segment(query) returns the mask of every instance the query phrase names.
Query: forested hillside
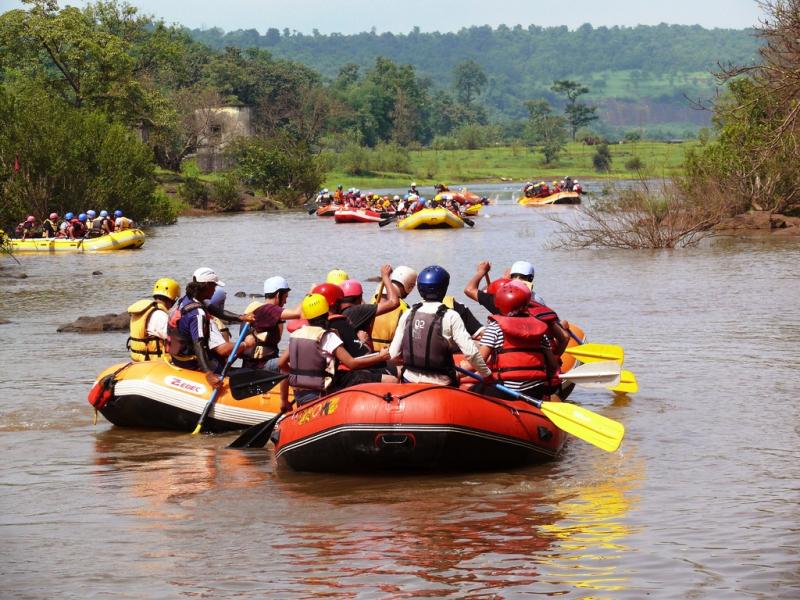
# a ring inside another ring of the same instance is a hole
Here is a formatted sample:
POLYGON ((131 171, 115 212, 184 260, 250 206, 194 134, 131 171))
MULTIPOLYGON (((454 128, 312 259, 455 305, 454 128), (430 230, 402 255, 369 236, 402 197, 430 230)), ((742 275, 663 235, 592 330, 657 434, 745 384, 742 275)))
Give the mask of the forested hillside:
POLYGON ((494 117, 521 118, 526 115, 525 100, 541 96, 555 103, 560 101, 549 88, 556 79, 573 79, 586 85, 592 90, 586 100, 601 107, 601 120, 612 126, 643 126, 668 123, 693 123, 697 126, 708 122, 708 114, 693 110, 685 98, 712 97, 715 82, 708 72, 720 63, 748 64, 755 60, 758 44, 750 30, 705 29, 699 26, 668 25, 606 28, 585 24, 572 31, 565 27, 473 27, 454 33, 422 33, 417 30, 404 34, 366 32, 355 35, 305 35, 294 31, 265 28, 263 35, 254 29, 224 32, 219 28, 189 31, 194 38, 212 47, 259 47, 269 50, 273 55, 302 62, 333 79, 344 65, 355 64, 363 69, 372 65, 376 57, 384 56, 402 64, 412 64, 420 77, 430 78, 436 88, 448 89, 452 86, 454 66, 465 60, 475 60, 488 75, 488 84, 481 99, 494 117))

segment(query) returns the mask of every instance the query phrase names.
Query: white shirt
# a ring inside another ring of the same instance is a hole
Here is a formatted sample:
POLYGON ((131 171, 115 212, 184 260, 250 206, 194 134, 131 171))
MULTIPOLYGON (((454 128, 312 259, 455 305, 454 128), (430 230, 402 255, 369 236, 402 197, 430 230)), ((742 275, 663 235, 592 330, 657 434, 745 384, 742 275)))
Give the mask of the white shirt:
MULTIPOLYGON (((452 348, 458 348, 479 374, 486 377, 491 375, 491 371, 486 365, 474 340, 470 337, 460 316, 454 310, 448 309, 444 314, 442 320, 442 334, 452 348)), ((404 377, 408 382, 431 383, 447 385, 451 383, 449 378, 444 375, 418 372, 408 368, 404 373, 404 377)), ((402 344, 405 331, 405 323, 412 311, 405 311, 400 319, 389 349, 390 357, 395 358, 402 355, 402 344)), ((426 302, 419 308, 419 312, 427 314, 435 314, 442 304, 441 302, 426 302)))
POLYGON ((148 336, 153 336, 165 340, 167 339, 167 333, 168 317, 167 313, 161 310, 155 310, 150 315, 148 319, 146 331, 148 336))

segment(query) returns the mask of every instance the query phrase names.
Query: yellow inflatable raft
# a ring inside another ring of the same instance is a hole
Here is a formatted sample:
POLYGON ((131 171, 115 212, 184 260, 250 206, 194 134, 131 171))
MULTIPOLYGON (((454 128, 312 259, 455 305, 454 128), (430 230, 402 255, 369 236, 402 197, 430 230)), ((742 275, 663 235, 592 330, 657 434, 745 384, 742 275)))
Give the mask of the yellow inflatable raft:
POLYGON ((581 201, 579 192, 569 191, 563 191, 544 197, 522 197, 518 200, 518 204, 528 206, 534 206, 558 204, 580 204, 581 201))
POLYGON ((145 241, 145 233, 139 229, 129 229, 93 238, 74 239, 62 238, 46 238, 10 239, 12 252, 29 253, 68 253, 114 251, 118 250, 141 247, 145 241))
POLYGON ((465 222, 459 217, 450 211, 444 208, 426 208, 406 217, 397 223, 400 229, 431 229, 454 228, 462 228, 465 222))

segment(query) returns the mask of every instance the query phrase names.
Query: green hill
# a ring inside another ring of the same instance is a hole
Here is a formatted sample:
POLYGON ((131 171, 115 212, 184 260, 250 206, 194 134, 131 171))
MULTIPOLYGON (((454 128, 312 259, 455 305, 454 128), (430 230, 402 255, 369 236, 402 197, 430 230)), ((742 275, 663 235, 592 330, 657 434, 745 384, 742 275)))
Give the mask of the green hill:
POLYGON ((306 35, 293 31, 270 28, 263 35, 254 29, 223 32, 220 28, 188 31, 194 38, 212 47, 259 47, 269 50, 275 56, 305 63, 329 78, 334 78, 342 66, 352 63, 366 69, 379 56, 414 65, 419 75, 429 78, 435 88, 450 88, 454 66, 465 60, 474 60, 483 67, 490 80, 482 100, 494 118, 525 118, 524 100, 543 96, 557 105, 561 100, 548 89, 555 79, 573 79, 588 85, 593 92, 585 99, 600 106, 601 118, 611 126, 643 127, 682 123, 695 128, 708 123, 708 113, 694 110, 687 98, 711 98, 716 88, 711 72, 720 63, 750 63, 757 59, 758 41, 751 30, 709 29, 698 26, 670 25, 598 28, 585 24, 574 31, 566 27, 508 26, 466 28, 454 33, 422 33, 417 29, 405 34, 365 32, 353 35, 306 35))

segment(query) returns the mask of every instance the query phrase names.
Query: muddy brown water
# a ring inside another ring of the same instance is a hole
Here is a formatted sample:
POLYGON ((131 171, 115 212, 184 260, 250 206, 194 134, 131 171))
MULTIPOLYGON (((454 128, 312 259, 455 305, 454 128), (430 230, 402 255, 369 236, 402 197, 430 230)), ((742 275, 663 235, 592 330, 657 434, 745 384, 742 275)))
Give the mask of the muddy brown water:
POLYGON ((549 250, 544 246, 553 229, 543 215, 573 208, 528 209, 511 204, 512 187, 488 190, 500 200, 477 219, 475 229, 412 232, 369 225, 340 225, 301 213, 182 218, 176 226, 153 229, 142 251, 70 256, 20 256, 21 267, 3 258, 6 271, 25 271, 27 279, 0 278, 0 316, 12 323, 0 326, 0 548, 0 596, 17 598, 196 597, 285 598, 320 596, 342 598, 426 597, 703 598, 800 598, 800 401, 800 372, 797 368, 800 241, 767 237, 719 239, 694 249, 670 251, 549 250), (224 448, 236 435, 202 436, 114 428, 101 419, 95 426, 85 395, 96 372, 125 358, 125 333, 56 334, 56 328, 82 314, 118 312, 148 293, 155 278, 169 275, 184 283, 197 266, 211 266, 227 284, 229 309, 242 309, 250 299, 233 297, 234 291, 258 292, 264 278, 281 273, 293 284, 292 303, 334 266, 362 279, 375 275, 383 262, 421 267, 438 262, 451 270, 454 291, 460 292, 479 259, 491 259, 495 276, 517 258, 535 262, 537 290, 565 318, 583 326, 592 340, 624 345, 627 368, 636 373, 642 392, 629 398, 615 398, 607 391, 580 389, 572 397, 587 408, 623 422, 628 430, 621 450, 611 455, 572 438, 563 455, 553 463, 491 473, 372 475, 297 474, 275 465, 271 449, 241 452, 224 448))

